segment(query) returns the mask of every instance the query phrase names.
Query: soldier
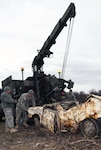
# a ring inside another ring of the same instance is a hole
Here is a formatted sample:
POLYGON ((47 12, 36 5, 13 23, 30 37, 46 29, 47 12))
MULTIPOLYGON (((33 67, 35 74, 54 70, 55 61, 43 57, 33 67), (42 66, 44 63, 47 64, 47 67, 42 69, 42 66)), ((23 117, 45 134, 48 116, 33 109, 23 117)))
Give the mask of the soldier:
POLYGON ((23 118, 23 125, 24 127, 28 127, 27 120, 28 120, 28 116, 27 111, 28 113, 28 108, 36 105, 34 95, 34 91, 33 90, 29 90, 28 93, 26 93, 22 94, 18 100, 18 102, 16 108, 16 129, 18 129, 21 123, 21 119, 23 118))
POLYGON ((15 129, 14 128, 14 118, 13 114, 14 104, 17 102, 13 99, 12 98, 12 97, 10 93, 11 93, 10 87, 6 86, 4 89, 4 91, 1 95, 1 100, 2 106, 5 116, 5 131, 6 133, 11 132, 9 133, 16 132, 18 131, 15 129))

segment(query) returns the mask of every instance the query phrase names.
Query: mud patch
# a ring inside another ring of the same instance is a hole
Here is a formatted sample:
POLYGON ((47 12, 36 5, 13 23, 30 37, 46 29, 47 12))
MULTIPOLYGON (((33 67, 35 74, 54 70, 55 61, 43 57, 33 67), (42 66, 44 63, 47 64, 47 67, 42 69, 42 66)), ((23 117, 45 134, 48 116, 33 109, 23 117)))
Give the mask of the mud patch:
POLYGON ((35 127, 31 126, 30 128, 26 129, 22 128, 19 132, 15 133, 11 133, 7 134, 3 131, 5 131, 4 126, 4 122, 0 123, 0 150, 89 150, 89 149, 93 150, 97 150, 101 149, 101 139, 87 139, 82 136, 81 133, 75 134, 71 134, 70 132, 66 133, 59 133, 55 134, 51 133, 44 128, 36 129, 35 127))

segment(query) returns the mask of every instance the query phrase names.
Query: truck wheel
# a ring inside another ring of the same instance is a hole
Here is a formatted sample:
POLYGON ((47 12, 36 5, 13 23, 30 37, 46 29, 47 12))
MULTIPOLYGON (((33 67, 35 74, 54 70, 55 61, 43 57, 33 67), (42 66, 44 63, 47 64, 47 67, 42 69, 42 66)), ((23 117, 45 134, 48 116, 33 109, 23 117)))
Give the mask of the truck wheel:
POLYGON ((35 127, 40 128, 40 122, 39 118, 35 117, 34 120, 35 127))
POLYGON ((98 136, 100 132, 100 128, 98 123, 97 120, 96 120, 92 118, 88 118, 84 120, 80 123, 80 127, 82 135, 88 137, 93 137, 98 136))

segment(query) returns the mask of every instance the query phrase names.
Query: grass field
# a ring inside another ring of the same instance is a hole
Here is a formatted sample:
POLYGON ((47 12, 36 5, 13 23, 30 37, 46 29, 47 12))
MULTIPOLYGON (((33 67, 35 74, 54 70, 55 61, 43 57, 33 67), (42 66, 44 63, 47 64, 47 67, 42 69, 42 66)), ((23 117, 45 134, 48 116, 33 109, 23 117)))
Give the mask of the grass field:
POLYGON ((5 133, 4 124, 4 122, 0 122, 0 150, 100 150, 101 148, 101 138, 97 139, 91 139, 85 138, 80 134, 82 133, 77 134, 65 133, 58 134, 54 134, 49 132, 44 128, 37 129, 33 126, 27 129, 22 128, 19 132, 15 133, 5 133))

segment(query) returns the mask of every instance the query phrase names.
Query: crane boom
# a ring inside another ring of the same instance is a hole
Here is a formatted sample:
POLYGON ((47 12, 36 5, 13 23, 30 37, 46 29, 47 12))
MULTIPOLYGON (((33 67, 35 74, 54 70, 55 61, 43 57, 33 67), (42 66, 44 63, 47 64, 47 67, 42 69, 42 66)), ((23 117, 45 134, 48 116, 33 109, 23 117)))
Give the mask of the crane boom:
MULTIPOLYGON (((39 51, 39 52, 34 58, 33 63, 32 61, 33 75, 33 80, 32 78, 34 85, 34 89, 36 92, 37 98, 37 102, 40 103, 39 101, 41 100, 45 103, 47 102, 45 101, 50 101, 53 96, 56 100, 58 96, 65 87, 64 83, 66 83, 65 80, 58 80, 56 77, 49 75, 44 74, 42 67, 44 63, 44 58, 49 56, 54 53, 50 51, 51 46, 56 43, 56 39, 62 30, 67 24, 65 23, 69 20, 68 19, 74 18, 76 13, 75 11, 75 7, 74 3, 70 3, 69 7, 67 9, 63 15, 59 20, 55 26, 51 33, 48 37, 44 43, 42 47, 39 51)), ((70 80, 71 81, 67 81, 69 85, 68 88, 72 87, 72 84, 71 86, 72 81, 70 80)), ((59 98, 60 100, 60 97, 59 98)))
POLYGON ((50 51, 51 46, 56 43, 56 38, 57 38, 59 34, 66 25, 66 23, 68 20, 68 19, 73 17, 74 18, 76 13, 75 11, 75 7, 74 3, 70 3, 69 7, 67 9, 62 17, 63 18, 60 18, 58 22, 49 36, 43 45, 37 56, 35 56, 35 57, 32 64, 33 69, 33 71, 36 65, 37 72, 39 70, 40 70, 44 63, 43 59, 46 57, 49 57, 51 53, 52 54, 54 53, 50 51))

